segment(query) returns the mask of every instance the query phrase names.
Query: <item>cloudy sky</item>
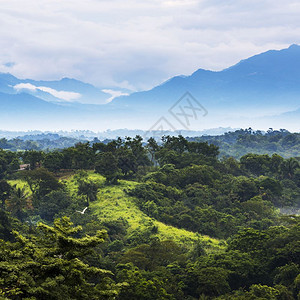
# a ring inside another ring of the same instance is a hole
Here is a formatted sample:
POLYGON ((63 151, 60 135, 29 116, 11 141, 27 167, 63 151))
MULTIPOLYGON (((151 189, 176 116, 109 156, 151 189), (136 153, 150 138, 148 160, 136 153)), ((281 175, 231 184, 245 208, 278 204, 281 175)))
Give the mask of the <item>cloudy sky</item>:
POLYGON ((9 72, 20 78, 27 78, 49 80, 70 77, 92 83, 98 87, 107 88, 121 87, 136 90, 148 89, 172 76, 180 74, 189 74, 200 68, 220 70, 254 54, 271 49, 280 49, 294 43, 300 44, 300 1, 260 0, 205 0, 201 1, 187 0, 62 0, 0 0, 0 72, 9 72))

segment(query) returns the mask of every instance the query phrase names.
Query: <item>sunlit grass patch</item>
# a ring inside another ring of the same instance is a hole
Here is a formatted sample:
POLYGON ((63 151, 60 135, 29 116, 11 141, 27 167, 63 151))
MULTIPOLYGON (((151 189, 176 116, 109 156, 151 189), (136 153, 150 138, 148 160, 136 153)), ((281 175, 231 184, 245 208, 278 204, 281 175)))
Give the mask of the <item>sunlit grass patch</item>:
MULTIPOLYGON (((97 215, 100 220, 107 220, 111 221, 121 218, 127 221, 129 226, 128 235, 137 230, 144 231, 149 224, 153 224, 153 226, 157 227, 157 232, 153 235, 158 237, 162 240, 173 240, 176 242, 187 245, 187 246, 192 244, 198 240, 204 241, 210 248, 222 248, 219 240, 215 239, 182 229, 167 225, 148 216, 139 209, 135 203, 135 199, 127 194, 126 191, 131 189, 138 184, 137 182, 121 180, 118 185, 105 185, 98 191, 98 201, 91 203, 92 211, 97 215)), ((90 178, 94 178, 101 175, 93 174, 90 178)))
MULTIPOLYGON (((188 247, 192 245, 196 241, 203 241, 207 246, 208 251, 212 251, 224 248, 224 242, 216 239, 183 229, 177 228, 173 226, 167 225, 155 219, 148 216, 140 210, 136 204, 135 198, 125 193, 140 183, 132 181, 120 180, 118 185, 106 185, 104 177, 91 171, 87 171, 87 179, 99 184, 99 190, 97 196, 97 201, 91 202, 90 206, 91 210, 99 219, 99 221, 113 221, 121 218, 127 221, 128 224, 127 237, 134 233, 146 231, 151 226, 155 228, 155 230, 152 235, 164 240, 172 240, 178 243, 183 244, 188 247)), ((61 178, 60 181, 64 184, 71 195, 77 195, 78 185, 76 175, 76 173, 66 178, 61 178)), ((25 186, 26 190, 31 194, 30 189, 26 181, 19 179, 15 180, 10 180, 9 182, 12 186, 15 185, 20 188, 25 186)))

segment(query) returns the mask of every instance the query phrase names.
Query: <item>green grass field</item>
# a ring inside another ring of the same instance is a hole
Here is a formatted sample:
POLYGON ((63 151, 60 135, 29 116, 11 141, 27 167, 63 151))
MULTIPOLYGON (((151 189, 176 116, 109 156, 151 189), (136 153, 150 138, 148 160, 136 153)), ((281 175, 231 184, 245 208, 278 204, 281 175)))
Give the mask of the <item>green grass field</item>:
POLYGON ((205 241, 209 248, 213 248, 218 249, 223 247, 219 240, 215 239, 182 229, 167 225, 152 218, 143 213, 137 206, 133 197, 128 196, 125 191, 131 189, 138 184, 137 182, 121 180, 119 185, 111 186, 104 185, 104 178, 98 174, 90 173, 89 175, 89 179, 97 181, 101 184, 101 188, 98 193, 97 201, 92 203, 91 204, 91 210, 101 220, 116 220, 121 217, 127 221, 129 225, 128 234, 129 234, 136 230, 145 230, 148 223, 150 223, 157 227, 157 236, 162 240, 170 240, 187 245, 187 246, 198 240, 205 241))
MULTIPOLYGON (((120 180, 119 185, 105 185, 105 178, 100 175, 90 171, 88 173, 88 179, 98 183, 100 187, 97 197, 97 201, 95 201, 90 204, 91 213, 95 214, 100 221, 112 221, 121 218, 127 221, 129 226, 127 235, 129 235, 135 231, 144 231, 149 224, 151 224, 157 228, 157 232, 153 235, 158 237, 162 240, 173 240, 178 243, 186 245, 188 247, 198 240, 203 241, 207 244, 208 249, 214 250, 222 249, 224 246, 224 242, 215 239, 182 229, 167 225, 148 216, 139 209, 136 204, 134 198, 129 196, 125 191, 133 188, 139 183, 131 181, 120 180)), ((71 194, 76 194, 77 190, 75 175, 71 175, 60 180, 65 183, 71 194)), ((26 190, 30 191, 28 186, 23 180, 11 180, 9 184, 19 187, 27 186, 26 190)))

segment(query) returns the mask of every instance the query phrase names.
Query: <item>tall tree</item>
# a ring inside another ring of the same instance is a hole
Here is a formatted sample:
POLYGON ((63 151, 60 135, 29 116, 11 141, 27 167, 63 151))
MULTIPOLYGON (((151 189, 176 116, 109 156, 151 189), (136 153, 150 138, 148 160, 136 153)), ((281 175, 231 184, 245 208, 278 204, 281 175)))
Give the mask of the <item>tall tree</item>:
POLYGON ((27 182, 33 194, 35 205, 37 205, 39 201, 40 201, 42 197, 54 190, 58 190, 63 187, 62 186, 62 185, 58 180, 52 173, 47 170, 43 168, 39 168, 34 170, 26 171, 22 174, 24 178, 27 182))
POLYGON ((99 185, 93 181, 81 180, 78 182, 78 195, 83 195, 86 197, 87 205, 88 207, 90 203, 90 202, 96 200, 98 191, 99 189, 99 185))
POLYGON ((106 178, 106 182, 109 183, 115 184, 117 183, 120 176, 121 171, 118 166, 118 161, 115 155, 111 152, 105 152, 100 154, 99 154, 97 158, 95 169, 96 172, 102 175, 106 178))
POLYGON ((28 209, 32 209, 32 202, 29 196, 29 192, 27 191, 25 186, 21 187, 18 187, 15 185, 12 190, 11 194, 8 200, 6 201, 8 210, 12 213, 12 215, 16 217, 20 220, 23 221, 24 218, 26 214, 26 210, 28 209))
POLYGON ((2 207, 3 210, 5 207, 5 202, 9 197, 12 189, 9 183, 5 180, 0 180, 0 199, 2 207))
POLYGON ((102 243, 106 237, 106 231, 98 231, 95 236, 86 236, 82 238, 73 237, 83 229, 79 226, 75 228, 68 217, 55 220, 53 227, 40 223, 37 227, 38 236, 34 237, 25 237, 15 231, 16 243, 11 243, 0 241, 0 295, 14 299, 45 299, 49 300, 72 299, 115 299, 118 292, 117 288, 112 279, 110 279, 111 272, 96 267, 90 266, 83 261, 86 255, 89 254, 94 247, 102 243))

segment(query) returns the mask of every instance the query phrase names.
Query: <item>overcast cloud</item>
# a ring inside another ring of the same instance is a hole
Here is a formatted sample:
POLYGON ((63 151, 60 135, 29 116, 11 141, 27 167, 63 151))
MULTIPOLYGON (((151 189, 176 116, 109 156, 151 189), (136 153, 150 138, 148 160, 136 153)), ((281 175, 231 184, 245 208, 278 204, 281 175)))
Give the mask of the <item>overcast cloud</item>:
POLYGON ((293 43, 300 43, 300 5, 299 1, 259 0, 222 1, 218 0, 197 1, 189 0, 143 0, 80 0, 0 0, 0 72, 9 72, 18 77, 47 80, 71 77, 105 88, 122 87, 134 90, 148 89, 172 76, 180 74, 189 74, 200 68, 220 70, 254 54, 271 49, 282 49, 293 43))

